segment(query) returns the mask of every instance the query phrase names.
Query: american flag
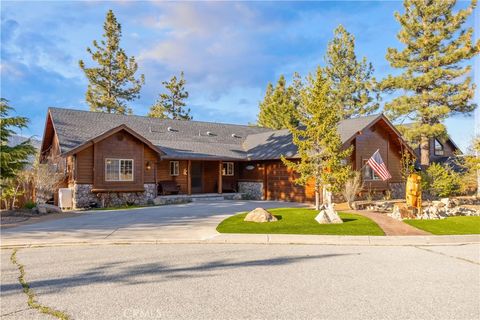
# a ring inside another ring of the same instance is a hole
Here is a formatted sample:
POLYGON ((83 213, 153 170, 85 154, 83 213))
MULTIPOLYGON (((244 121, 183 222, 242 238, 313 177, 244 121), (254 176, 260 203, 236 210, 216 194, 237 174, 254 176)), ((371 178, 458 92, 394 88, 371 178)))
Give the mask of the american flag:
POLYGON ((377 150, 370 158, 367 162, 367 163, 382 180, 383 181, 390 179, 392 177, 387 168, 379 152, 379 150, 377 150))

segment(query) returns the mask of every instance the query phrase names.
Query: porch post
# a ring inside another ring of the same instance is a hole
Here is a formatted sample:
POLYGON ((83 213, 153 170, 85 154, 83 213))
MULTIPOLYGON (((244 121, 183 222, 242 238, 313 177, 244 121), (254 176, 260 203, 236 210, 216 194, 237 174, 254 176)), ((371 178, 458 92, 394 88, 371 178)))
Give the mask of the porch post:
POLYGON ((187 191, 188 195, 191 195, 191 160, 188 160, 187 171, 187 191))
POLYGON ((218 174, 218 193, 221 194, 223 189, 222 182, 222 169, 223 165, 222 161, 219 161, 218 174))

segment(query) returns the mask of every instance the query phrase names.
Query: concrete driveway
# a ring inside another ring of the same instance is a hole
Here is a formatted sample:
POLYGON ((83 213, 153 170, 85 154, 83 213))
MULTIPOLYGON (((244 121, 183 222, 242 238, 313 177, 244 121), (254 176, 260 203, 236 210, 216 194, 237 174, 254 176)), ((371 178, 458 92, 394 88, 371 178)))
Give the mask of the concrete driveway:
POLYGON ((225 218, 239 212, 249 211, 257 207, 269 208, 302 206, 301 204, 270 201, 231 201, 225 200, 212 202, 201 201, 180 205, 173 205, 122 210, 102 211, 89 211, 80 216, 49 221, 2 230, 1 239, 3 245, 77 242, 108 239, 112 241, 128 241, 142 239, 147 241, 156 240, 202 240, 217 236, 216 226, 225 218))

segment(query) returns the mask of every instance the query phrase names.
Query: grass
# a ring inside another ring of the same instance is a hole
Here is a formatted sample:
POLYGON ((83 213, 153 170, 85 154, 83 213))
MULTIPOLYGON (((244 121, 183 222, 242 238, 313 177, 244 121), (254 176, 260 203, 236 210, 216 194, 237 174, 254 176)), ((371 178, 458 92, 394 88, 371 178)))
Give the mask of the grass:
POLYGON ((404 222, 419 229, 421 229, 436 235, 450 235, 473 234, 480 234, 480 217, 476 216, 459 216, 455 217, 449 217, 444 219, 438 220, 404 220, 404 222))
POLYGON ((319 211, 302 208, 280 208, 268 210, 279 220, 275 222, 262 223, 248 222, 243 221, 247 213, 237 214, 222 221, 217 227, 217 231, 221 233, 239 233, 262 234, 297 234, 320 235, 369 235, 380 236, 385 235, 383 231, 376 223, 369 219, 359 215, 339 212, 340 218, 345 222, 342 224, 319 224, 315 219, 319 211))
POLYGON ((23 288, 23 292, 27 295, 27 302, 28 306, 37 310, 42 313, 47 314, 62 320, 68 320, 71 318, 67 314, 63 312, 41 304, 37 300, 34 291, 30 287, 25 278, 25 266, 18 262, 17 257, 17 249, 14 249, 10 258, 11 262, 18 268, 20 275, 18 278, 19 282, 23 288))

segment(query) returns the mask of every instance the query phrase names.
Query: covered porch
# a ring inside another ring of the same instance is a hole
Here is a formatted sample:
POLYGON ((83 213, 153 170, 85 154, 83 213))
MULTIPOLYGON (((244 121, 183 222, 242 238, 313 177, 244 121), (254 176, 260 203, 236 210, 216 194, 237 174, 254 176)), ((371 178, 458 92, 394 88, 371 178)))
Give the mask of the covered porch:
POLYGON ((156 167, 156 180, 158 196, 162 196, 166 197, 171 196, 208 195, 229 194, 238 193, 239 162, 232 161, 212 160, 186 160, 164 159, 159 161, 156 167))

